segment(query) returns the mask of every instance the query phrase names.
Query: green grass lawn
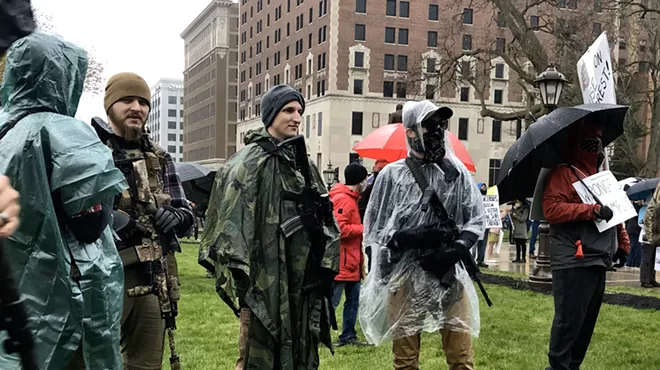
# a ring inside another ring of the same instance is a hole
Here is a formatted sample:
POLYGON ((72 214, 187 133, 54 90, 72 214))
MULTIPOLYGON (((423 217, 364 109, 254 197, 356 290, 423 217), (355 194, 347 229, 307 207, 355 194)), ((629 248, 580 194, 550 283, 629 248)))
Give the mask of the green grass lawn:
MULTIPOLYGON (((526 291, 518 291, 488 284, 487 289, 495 306, 489 309, 482 300, 481 311, 481 336, 474 341, 476 369, 505 370, 542 370, 546 367, 549 331, 553 314, 553 305, 551 297, 526 291)), ((233 369, 237 355, 238 321, 215 293, 213 280, 205 278, 205 270, 197 264, 197 246, 193 244, 182 244, 183 253, 178 256, 182 296, 175 335, 183 370, 202 370, 233 369)), ((598 324, 582 370, 657 369, 660 365, 660 314, 655 311, 645 311, 615 306, 603 305, 598 324)), ((380 347, 338 348, 333 358, 326 348, 321 348, 321 369, 352 370, 379 370, 392 368, 391 359, 391 343, 386 343, 380 347)), ((421 357, 421 369, 447 369, 444 359, 438 334, 424 333, 421 357)), ((164 359, 164 369, 169 369, 167 352, 164 359)), ((341 324, 341 308, 336 313, 341 324)), ((334 332, 335 339, 340 333, 334 332)))

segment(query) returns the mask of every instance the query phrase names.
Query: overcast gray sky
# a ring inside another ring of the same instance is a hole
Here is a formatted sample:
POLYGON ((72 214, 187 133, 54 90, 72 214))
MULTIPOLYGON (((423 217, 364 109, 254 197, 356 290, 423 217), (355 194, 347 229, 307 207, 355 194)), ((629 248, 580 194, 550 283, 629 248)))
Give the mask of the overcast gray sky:
MULTIPOLYGON (((69 0, 31 0, 34 8, 52 17, 54 31, 66 39, 72 41, 89 50, 93 47, 97 58, 105 64, 104 82, 115 73, 129 71, 137 73, 144 77, 150 86, 163 77, 183 78, 184 58, 184 44, 179 35, 212 0, 188 0, 184 1, 166 0, 115 0, 111 1, 69 0)), ((103 95, 84 94, 76 117, 89 123, 91 117, 96 115, 106 118, 103 109, 103 95)))

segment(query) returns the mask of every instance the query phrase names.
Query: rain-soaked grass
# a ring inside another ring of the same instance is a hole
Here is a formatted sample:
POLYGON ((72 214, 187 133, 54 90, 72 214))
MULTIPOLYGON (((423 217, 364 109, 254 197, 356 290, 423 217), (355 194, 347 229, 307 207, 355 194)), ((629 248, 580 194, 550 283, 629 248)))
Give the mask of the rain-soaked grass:
MULTIPOLYGON (((547 363, 547 349, 553 310, 552 297, 525 291, 514 290, 496 285, 487 285, 487 290, 495 306, 489 308, 481 301, 481 335, 474 340, 475 369, 494 370, 527 370, 544 369, 547 363)), ((205 271, 197 263, 197 245, 184 243, 183 253, 177 256, 182 283, 182 294, 176 334, 177 347, 184 370, 200 370, 233 369, 237 355, 238 321, 215 293, 213 280, 205 278, 205 271)), ((657 311, 637 310, 625 307, 603 305, 591 346, 582 370, 656 369, 660 363, 660 352, 657 345, 660 341, 660 315, 657 311)), ((337 349, 333 358, 325 347, 321 349, 321 369, 350 370, 378 370, 391 369, 391 343, 377 347, 343 347, 337 349)), ((447 369, 444 359, 438 334, 423 334, 420 369, 447 369)), ((169 369, 168 359, 169 355, 166 350, 163 369, 169 369)), ((341 324, 341 308, 336 313, 341 324)), ((334 339, 338 336, 339 332, 333 332, 334 339)))

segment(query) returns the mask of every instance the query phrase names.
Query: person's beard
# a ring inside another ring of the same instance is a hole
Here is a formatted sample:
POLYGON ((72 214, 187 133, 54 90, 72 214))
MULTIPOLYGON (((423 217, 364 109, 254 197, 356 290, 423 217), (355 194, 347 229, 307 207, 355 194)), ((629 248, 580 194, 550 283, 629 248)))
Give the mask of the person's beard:
POLYGON ((115 133, 126 140, 131 141, 138 140, 142 135, 145 121, 141 118, 139 114, 135 113, 130 113, 124 116, 125 117, 120 117, 111 110, 108 114, 110 119, 115 123, 115 127, 119 132, 115 133), (132 118, 142 121, 140 126, 127 125, 126 121, 132 118))

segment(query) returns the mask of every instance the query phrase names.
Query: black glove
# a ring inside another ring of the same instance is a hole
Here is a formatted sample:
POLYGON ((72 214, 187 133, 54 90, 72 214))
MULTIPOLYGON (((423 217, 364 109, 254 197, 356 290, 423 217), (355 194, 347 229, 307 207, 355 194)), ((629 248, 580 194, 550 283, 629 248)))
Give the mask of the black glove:
POLYGON ((158 231, 163 234, 167 234, 171 231, 176 227, 182 224, 184 220, 184 216, 181 211, 173 207, 169 206, 164 206, 158 209, 154 217, 154 225, 158 231))
POLYGON ((601 206, 599 211, 595 209, 594 210, 594 215, 595 213, 597 219, 599 220, 603 220, 607 222, 608 222, 614 217, 613 212, 610 207, 606 206, 601 206))
POLYGON ((618 248, 613 258, 613 262, 619 261, 619 263, 615 263, 613 267, 619 268, 623 267, 627 261, 627 257, 628 253, 624 250, 620 248, 618 248))

